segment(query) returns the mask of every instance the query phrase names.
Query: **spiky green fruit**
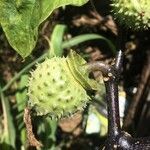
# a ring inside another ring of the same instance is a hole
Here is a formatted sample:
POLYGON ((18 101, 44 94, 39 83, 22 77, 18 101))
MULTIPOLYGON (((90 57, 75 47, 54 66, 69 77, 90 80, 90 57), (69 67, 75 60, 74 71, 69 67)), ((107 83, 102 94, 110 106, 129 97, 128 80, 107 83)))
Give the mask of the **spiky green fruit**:
POLYGON ((88 77, 89 73, 88 75, 87 69, 85 65, 86 61, 79 56, 79 55, 72 51, 71 52, 68 57, 64 58, 58 57, 54 57, 50 59, 46 59, 43 63, 37 65, 37 67, 31 74, 31 76, 29 80, 29 84, 28 91, 29 99, 28 104, 30 108, 34 109, 38 116, 39 115, 48 115, 52 118, 57 118, 66 117, 74 113, 79 110, 81 110, 85 107, 87 102, 89 102, 90 98, 86 93, 86 89, 97 89, 98 87, 98 83, 88 77))
POLYGON ((150 0, 112 0, 112 5, 111 3, 112 9, 112 11, 115 17, 121 24, 127 26, 125 27, 130 28, 134 30, 141 30, 150 28, 150 0))

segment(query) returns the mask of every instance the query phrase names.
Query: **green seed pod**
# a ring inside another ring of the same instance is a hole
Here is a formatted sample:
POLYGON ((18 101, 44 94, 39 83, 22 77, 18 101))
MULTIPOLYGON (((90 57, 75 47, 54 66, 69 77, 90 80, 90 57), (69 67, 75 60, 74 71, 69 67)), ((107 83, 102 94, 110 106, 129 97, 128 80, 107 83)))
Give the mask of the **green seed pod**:
POLYGON ((112 13, 113 11, 114 16, 121 24, 127 26, 125 27, 130 28, 136 30, 145 30, 149 28, 150 28, 150 0, 112 0, 112 5, 111 3, 112 9, 112 13))
POLYGON ((91 79, 89 79, 87 69, 85 65, 86 61, 81 57, 77 54, 74 52, 72 50, 68 57, 64 58, 58 57, 54 57, 50 59, 46 59, 43 63, 37 65, 37 67, 31 74, 29 81, 28 93, 29 97, 28 106, 35 111, 37 115, 48 115, 52 118, 56 118, 55 119, 69 116, 69 115, 74 113, 79 110, 82 110, 85 106, 86 108, 86 103, 89 102, 90 98, 87 94, 85 89, 91 89, 95 90, 99 87, 97 82, 91 79))

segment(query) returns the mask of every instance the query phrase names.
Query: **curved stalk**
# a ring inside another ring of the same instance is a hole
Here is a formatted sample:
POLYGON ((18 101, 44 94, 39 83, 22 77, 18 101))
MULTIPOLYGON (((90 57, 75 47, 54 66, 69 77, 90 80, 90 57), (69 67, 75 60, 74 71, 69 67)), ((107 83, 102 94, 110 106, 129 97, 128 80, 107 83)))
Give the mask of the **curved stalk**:
POLYGON ((123 52, 119 51, 116 58, 116 62, 114 66, 110 66, 101 62, 94 62, 86 64, 88 65, 89 72, 90 71, 94 71, 98 70, 101 71, 104 77, 104 81, 106 88, 106 96, 108 107, 108 137, 116 137, 120 132, 120 121, 119 112, 118 95, 118 78, 119 76, 118 71, 120 72, 121 65, 122 61, 122 53, 123 52))
POLYGON ((107 65, 102 62, 96 62, 88 63, 87 66, 89 70, 87 71, 94 71, 98 70, 101 71, 104 77, 104 81, 106 89, 107 108, 108 112, 108 137, 104 148, 102 149, 105 150, 142 150, 140 149, 149 150, 150 148, 150 137, 146 138, 132 138, 131 135, 121 129, 120 124, 119 108, 118 99, 118 80, 119 78, 122 65, 122 63, 123 55, 121 51, 119 51, 116 57, 116 60, 114 65, 112 66, 107 65))

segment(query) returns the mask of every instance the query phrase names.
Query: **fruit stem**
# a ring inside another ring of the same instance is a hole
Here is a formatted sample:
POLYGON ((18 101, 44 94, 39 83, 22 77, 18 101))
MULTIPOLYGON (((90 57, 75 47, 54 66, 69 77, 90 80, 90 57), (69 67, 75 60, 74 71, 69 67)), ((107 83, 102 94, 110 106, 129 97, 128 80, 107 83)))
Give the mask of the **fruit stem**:
POLYGON ((27 106, 24 111, 24 122, 26 126, 27 132, 28 140, 31 146, 33 146, 37 148, 37 149, 43 146, 35 137, 34 132, 33 134, 32 120, 31 122, 30 110, 27 106))
POLYGON ((115 64, 111 66, 99 61, 100 62, 92 62, 87 64, 88 66, 89 71, 101 71, 103 75, 104 79, 104 81, 106 88, 106 95, 108 107, 108 137, 113 139, 119 134, 121 129, 120 128, 120 119, 119 112, 118 95, 118 79, 120 75, 120 72, 122 64, 122 60, 123 56, 122 51, 119 51, 116 57, 116 59, 115 64))
POLYGON ((87 64, 89 71, 101 71, 104 77, 104 81, 106 88, 106 95, 108 108, 108 137, 104 148, 102 148, 106 150, 115 149, 125 149, 132 150, 134 149, 139 150, 143 149, 147 150, 150 149, 150 137, 144 138, 133 138, 126 132, 121 129, 120 124, 119 108, 118 99, 118 81, 120 74, 122 65, 123 55, 122 51, 119 51, 117 54, 115 64, 111 66, 107 65, 102 62, 95 62, 89 63, 87 64))

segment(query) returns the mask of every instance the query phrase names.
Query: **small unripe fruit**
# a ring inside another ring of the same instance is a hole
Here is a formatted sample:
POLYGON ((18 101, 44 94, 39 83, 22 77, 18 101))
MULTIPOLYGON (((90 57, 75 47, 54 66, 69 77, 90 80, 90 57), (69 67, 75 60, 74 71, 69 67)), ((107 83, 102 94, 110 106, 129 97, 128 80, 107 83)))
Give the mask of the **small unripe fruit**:
POLYGON ((112 5, 111 3, 112 9, 112 11, 115 17, 121 24, 127 26, 125 27, 130 28, 134 30, 145 30, 149 28, 150 28, 150 0, 112 0, 112 5))
POLYGON ((37 67, 31 74, 29 81, 28 93, 29 97, 28 106, 35 111, 37 115, 48 115, 52 118, 59 119, 63 117, 66 117, 86 107, 86 103, 90 101, 90 97, 86 94, 86 89, 96 89, 97 86, 98 88, 97 82, 89 78, 88 75, 87 69, 85 65, 86 61, 74 52, 72 50, 70 54, 68 57, 64 58, 58 57, 54 57, 50 59, 46 59, 43 63, 37 65, 37 67))

